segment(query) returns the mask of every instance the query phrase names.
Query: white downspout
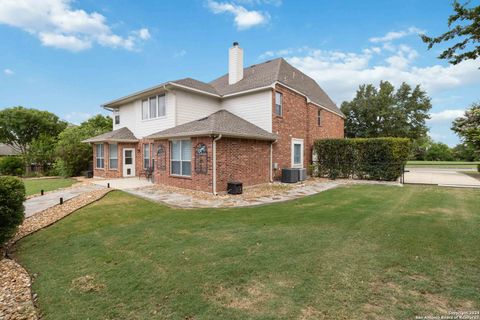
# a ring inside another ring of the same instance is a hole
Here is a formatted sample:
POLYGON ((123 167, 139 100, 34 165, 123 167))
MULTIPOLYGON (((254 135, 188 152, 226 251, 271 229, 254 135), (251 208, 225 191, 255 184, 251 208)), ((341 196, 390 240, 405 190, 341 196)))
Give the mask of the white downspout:
POLYGON ((273 181, 273 169, 274 171, 273 164, 273 144, 277 142, 277 139, 270 144, 270 162, 269 179, 271 184, 273 181))
POLYGON ((216 145, 216 141, 220 140, 222 137, 221 133, 219 136, 214 139, 213 140, 212 150, 213 154, 212 173, 213 177, 212 178, 212 191, 214 195, 217 195, 216 186, 216 145))

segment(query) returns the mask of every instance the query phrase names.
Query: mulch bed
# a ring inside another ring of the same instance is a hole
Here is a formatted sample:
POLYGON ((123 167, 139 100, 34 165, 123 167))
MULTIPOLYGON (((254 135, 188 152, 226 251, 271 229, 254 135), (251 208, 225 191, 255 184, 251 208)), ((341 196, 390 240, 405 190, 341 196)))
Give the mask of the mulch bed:
MULTIPOLYGON (((14 261, 8 258, 3 258, 0 262, 0 319, 11 320, 23 320, 38 319, 34 306, 34 298, 31 292, 31 279, 27 271, 14 261)), ((56 205, 24 220, 23 224, 19 227, 16 234, 6 246, 6 252, 16 242, 22 238, 37 231, 49 226, 79 209, 91 203, 100 199, 113 189, 101 189, 86 193, 67 201, 62 205, 56 205)))

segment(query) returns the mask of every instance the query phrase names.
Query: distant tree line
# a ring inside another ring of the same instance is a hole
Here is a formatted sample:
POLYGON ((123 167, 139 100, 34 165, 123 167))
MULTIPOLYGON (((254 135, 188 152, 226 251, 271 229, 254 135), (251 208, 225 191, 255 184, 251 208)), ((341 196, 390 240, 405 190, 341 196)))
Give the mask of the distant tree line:
POLYGON ((19 156, 4 157, 0 159, 0 174, 25 175, 32 175, 37 174, 29 169, 33 168, 40 169, 41 174, 50 175, 75 176, 88 169, 92 157, 93 147, 80 141, 91 137, 112 130, 112 120, 109 116, 97 115, 77 125, 69 124, 51 112, 18 106, 0 110, 0 142, 8 145, 18 152, 19 156))

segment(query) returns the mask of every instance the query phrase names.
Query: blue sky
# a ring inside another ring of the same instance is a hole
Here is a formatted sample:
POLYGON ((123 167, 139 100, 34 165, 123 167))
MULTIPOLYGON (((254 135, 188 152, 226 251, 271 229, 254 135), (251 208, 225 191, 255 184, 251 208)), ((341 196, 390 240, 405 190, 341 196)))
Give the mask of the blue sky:
MULTIPOLYGON (((442 47, 428 51, 417 35, 422 32, 436 36, 446 30, 446 20, 451 11, 451 1, 436 0, 426 1, 357 1, 220 0, 164 1, 25 0, 0 0, 0 109, 17 105, 48 110, 73 123, 79 123, 95 113, 105 113, 99 106, 105 102, 164 81, 188 77, 209 81, 225 73, 227 69, 227 50, 233 41, 238 41, 245 51, 245 66, 281 56, 317 80, 337 104, 352 98, 359 84, 388 80, 397 85, 404 81, 413 85, 420 83, 432 98, 432 120, 428 122, 433 139, 455 145, 459 139, 449 130, 451 121, 472 103, 480 100, 480 61, 469 61, 453 67, 436 58, 442 47)), ((472 5, 478 5, 478 1, 472 1, 472 5)))

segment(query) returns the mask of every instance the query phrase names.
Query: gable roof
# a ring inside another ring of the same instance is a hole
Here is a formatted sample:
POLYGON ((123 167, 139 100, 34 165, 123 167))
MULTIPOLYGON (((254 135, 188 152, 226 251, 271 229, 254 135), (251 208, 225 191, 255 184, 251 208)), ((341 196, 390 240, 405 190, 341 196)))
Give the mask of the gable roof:
POLYGON ((103 142, 107 141, 118 142, 137 142, 138 140, 130 130, 126 127, 122 127, 122 128, 105 133, 88 139, 81 141, 87 143, 103 142))
POLYGON ((276 135, 265 130, 225 110, 220 110, 204 118, 176 126, 153 134, 146 137, 152 139, 165 139, 170 138, 202 136, 221 135, 225 137, 229 137, 264 140, 273 141, 277 139, 276 135))
POLYGON ((0 156, 4 156, 17 155, 21 153, 19 152, 10 146, 2 143, 0 143, 0 156))
POLYGON ((312 102, 340 115, 345 116, 320 86, 313 79, 294 67, 281 57, 276 59, 271 60, 244 68, 244 74, 243 79, 232 85, 228 84, 228 73, 208 83, 203 82, 192 78, 186 78, 162 83, 158 85, 109 102, 103 105, 105 107, 111 107, 132 99, 137 96, 149 93, 167 86, 178 86, 191 89, 215 96, 220 98, 224 96, 241 92, 270 86, 276 82, 278 82, 299 92, 308 97, 312 102))
POLYGON ((338 114, 344 116, 340 110, 320 86, 313 79, 294 67, 282 58, 279 58, 245 68, 243 78, 235 84, 229 85, 228 80, 228 73, 210 83, 218 92, 221 96, 268 86, 276 82, 278 82, 298 91, 308 97, 313 103, 318 104, 338 114))

